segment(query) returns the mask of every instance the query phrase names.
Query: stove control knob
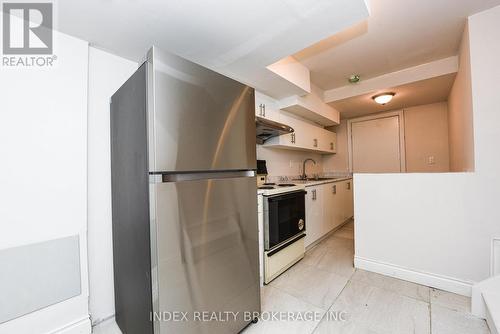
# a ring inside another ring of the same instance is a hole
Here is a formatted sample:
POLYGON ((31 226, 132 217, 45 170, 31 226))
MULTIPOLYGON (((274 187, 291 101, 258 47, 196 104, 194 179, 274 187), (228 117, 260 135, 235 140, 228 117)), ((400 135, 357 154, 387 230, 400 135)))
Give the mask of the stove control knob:
POLYGON ((301 218, 298 222, 298 226, 299 230, 303 230, 305 225, 303 218, 302 220, 301 218))

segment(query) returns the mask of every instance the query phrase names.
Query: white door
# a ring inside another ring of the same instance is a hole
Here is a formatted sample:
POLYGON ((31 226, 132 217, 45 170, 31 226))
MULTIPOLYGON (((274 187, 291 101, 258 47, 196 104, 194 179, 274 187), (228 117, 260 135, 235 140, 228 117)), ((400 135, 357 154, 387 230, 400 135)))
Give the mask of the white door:
POLYGON ((352 171, 356 173, 387 173, 402 172, 402 159, 400 131, 400 119, 398 115, 389 117, 360 121, 351 122, 351 137, 352 171))

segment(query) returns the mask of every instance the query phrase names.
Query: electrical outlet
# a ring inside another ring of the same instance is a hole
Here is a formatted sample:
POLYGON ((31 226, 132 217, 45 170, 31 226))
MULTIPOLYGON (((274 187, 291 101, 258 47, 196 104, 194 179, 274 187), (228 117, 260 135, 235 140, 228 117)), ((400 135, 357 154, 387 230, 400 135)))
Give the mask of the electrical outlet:
POLYGON ((434 165, 435 163, 435 157, 433 156, 428 156, 427 163, 428 161, 428 165, 434 165))

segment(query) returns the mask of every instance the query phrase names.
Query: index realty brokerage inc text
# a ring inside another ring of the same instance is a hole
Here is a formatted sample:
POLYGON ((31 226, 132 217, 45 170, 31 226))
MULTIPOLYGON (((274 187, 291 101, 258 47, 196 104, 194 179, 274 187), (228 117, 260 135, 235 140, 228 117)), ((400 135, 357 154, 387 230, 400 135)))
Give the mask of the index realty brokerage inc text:
POLYGON ((321 312, 308 311, 302 312, 282 312, 278 311, 256 312, 252 312, 248 311, 244 312, 220 311, 216 312, 206 311, 185 312, 181 311, 150 312, 150 321, 179 322, 195 321, 202 322, 217 321, 221 322, 236 321, 242 319, 247 322, 253 321, 258 318, 263 321, 318 321, 326 318, 327 320, 334 321, 347 321, 347 313, 343 311, 330 311, 325 313, 321 312))

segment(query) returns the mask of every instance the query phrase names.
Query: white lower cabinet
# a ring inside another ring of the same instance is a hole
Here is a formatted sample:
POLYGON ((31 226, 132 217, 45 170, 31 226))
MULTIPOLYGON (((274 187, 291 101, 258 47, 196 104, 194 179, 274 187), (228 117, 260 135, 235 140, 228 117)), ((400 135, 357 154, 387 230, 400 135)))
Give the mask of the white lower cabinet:
POLYGON ((352 179, 347 182, 349 187, 348 188, 348 194, 347 209, 348 215, 347 213, 347 218, 353 218, 354 216, 354 200, 353 198, 354 190, 353 191, 354 184, 352 180, 352 179))
POLYGON ((324 217, 323 206, 323 185, 308 187, 305 201, 306 209, 306 230, 305 245, 306 247, 318 239, 323 235, 323 221, 324 217))
POLYGON ((306 202, 306 231, 305 246, 307 247, 340 225, 353 216, 353 186, 352 179, 347 180, 307 187, 306 202))
POLYGON ((340 203, 339 208, 339 218, 341 223, 350 218, 354 216, 353 207, 353 184, 352 180, 347 180, 338 183, 340 197, 339 200, 340 203))
POLYGON ((334 190, 336 186, 334 183, 329 183, 320 186, 323 188, 324 201, 323 210, 323 214, 322 235, 326 234, 333 229, 334 225, 334 214, 335 212, 333 203, 336 199, 336 195, 334 194, 334 190))

